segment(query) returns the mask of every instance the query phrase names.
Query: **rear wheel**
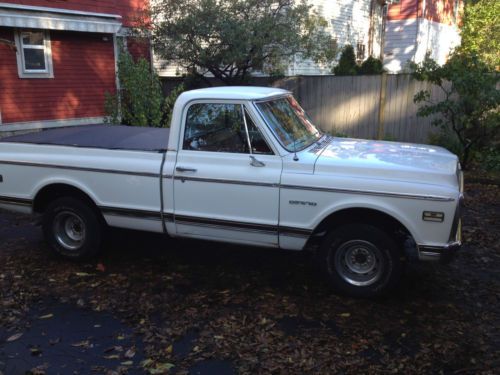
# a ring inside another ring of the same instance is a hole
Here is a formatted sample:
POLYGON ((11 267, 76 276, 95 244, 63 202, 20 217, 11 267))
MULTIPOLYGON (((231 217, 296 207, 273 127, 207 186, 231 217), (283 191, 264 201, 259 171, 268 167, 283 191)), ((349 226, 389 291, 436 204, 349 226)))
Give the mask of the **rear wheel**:
POLYGON ((400 279, 402 273, 404 261, 401 249, 397 246, 397 242, 386 233, 377 227, 365 224, 347 224, 336 229, 327 235, 321 246, 319 260, 322 271, 329 283, 336 291, 350 296, 371 298, 385 294, 395 287, 400 279))
POLYGON ((65 197, 53 201, 47 208, 44 214, 42 225, 44 235, 47 242, 55 253, 69 259, 79 260, 89 258, 97 254, 100 249, 102 233, 102 226, 100 218, 94 210, 82 201, 71 197, 65 197))

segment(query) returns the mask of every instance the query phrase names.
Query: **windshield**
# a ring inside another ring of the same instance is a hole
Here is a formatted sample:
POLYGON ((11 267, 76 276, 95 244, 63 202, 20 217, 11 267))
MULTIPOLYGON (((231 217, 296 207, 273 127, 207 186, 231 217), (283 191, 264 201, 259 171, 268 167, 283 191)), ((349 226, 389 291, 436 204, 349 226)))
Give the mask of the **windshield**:
POLYGON ((256 105, 260 110, 266 122, 271 128, 273 132, 277 137, 281 144, 290 152, 299 151, 306 148, 323 136, 320 131, 315 127, 305 112, 298 103, 292 96, 282 98, 276 99, 264 102, 258 102, 256 105))

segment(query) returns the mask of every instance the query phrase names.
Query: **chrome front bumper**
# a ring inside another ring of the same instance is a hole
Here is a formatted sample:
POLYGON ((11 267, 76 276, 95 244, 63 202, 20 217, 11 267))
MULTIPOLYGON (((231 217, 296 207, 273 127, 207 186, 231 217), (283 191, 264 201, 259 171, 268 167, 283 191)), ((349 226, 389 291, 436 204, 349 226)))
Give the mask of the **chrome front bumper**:
POLYGON ((450 262, 456 254, 460 249, 462 244, 460 240, 451 242, 446 245, 442 247, 426 246, 418 246, 418 256, 421 261, 438 261, 445 264, 450 262))

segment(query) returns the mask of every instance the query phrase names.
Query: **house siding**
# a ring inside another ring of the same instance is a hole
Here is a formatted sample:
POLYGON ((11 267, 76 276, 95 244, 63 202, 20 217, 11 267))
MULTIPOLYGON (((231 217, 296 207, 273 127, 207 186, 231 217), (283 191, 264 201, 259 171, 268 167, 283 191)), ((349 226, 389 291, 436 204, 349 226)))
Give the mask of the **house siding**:
MULTIPOLYGON (((309 0, 309 2, 320 15, 327 20, 332 37, 336 39, 339 49, 348 44, 352 45, 355 49, 359 42, 365 46, 365 58, 368 57, 369 48, 370 18, 370 14, 371 0, 339 0, 335 1, 325 0, 309 0)), ((328 65, 320 65, 308 59, 301 59, 297 57, 288 70, 288 75, 310 75, 331 74, 332 66, 328 65)), ((380 55, 380 46, 377 42, 374 47, 373 55, 377 57, 380 55)), ((378 35, 377 30, 374 30, 376 35, 378 35)))
POLYGON ((413 18, 411 19, 392 20, 386 22, 386 28, 384 54, 384 68, 390 73, 397 73, 404 69, 408 61, 414 61, 417 46, 416 43, 418 31, 418 19, 413 18))
POLYGON ((399 4, 393 4, 389 6, 386 25, 384 55, 384 67, 391 73, 399 73, 404 69, 408 61, 418 63, 422 62, 427 54, 440 64, 444 64, 453 48, 460 44, 460 35, 458 26, 463 5, 463 0, 457 2, 453 0, 401 0, 399 4))
MULTIPOLYGON (((104 115, 105 92, 115 92, 115 72, 113 39, 111 35, 69 32, 65 31, 51 31, 50 34, 54 72, 54 79, 22 79, 18 77, 16 53, 6 45, 0 43, 0 106, 3 124, 47 120, 99 117, 104 115)), ((0 27, 0 38, 14 41, 13 29, 0 27)))

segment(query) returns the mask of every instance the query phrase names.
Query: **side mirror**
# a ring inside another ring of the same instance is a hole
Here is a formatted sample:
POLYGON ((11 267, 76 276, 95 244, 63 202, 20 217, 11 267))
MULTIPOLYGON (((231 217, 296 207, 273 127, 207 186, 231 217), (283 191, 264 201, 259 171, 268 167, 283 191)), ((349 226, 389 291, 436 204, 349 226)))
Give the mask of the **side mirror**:
POLYGON ((256 167, 264 167, 265 165, 266 164, 262 162, 257 159, 252 155, 250 155, 250 159, 251 159, 250 165, 256 167))

